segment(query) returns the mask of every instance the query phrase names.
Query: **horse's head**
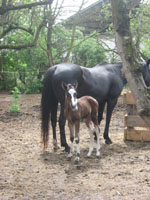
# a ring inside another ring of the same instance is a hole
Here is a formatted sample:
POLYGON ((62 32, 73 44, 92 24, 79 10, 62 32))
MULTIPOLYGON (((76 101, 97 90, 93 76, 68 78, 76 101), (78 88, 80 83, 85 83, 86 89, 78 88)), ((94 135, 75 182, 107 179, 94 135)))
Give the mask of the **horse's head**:
POLYGON ((150 59, 148 59, 146 63, 147 67, 150 73, 150 59))
POLYGON ((76 89, 78 85, 77 80, 74 85, 70 84, 65 84, 67 83, 62 82, 62 87, 65 91, 65 96, 66 100, 70 107, 73 111, 78 110, 78 106, 77 95, 76 89))

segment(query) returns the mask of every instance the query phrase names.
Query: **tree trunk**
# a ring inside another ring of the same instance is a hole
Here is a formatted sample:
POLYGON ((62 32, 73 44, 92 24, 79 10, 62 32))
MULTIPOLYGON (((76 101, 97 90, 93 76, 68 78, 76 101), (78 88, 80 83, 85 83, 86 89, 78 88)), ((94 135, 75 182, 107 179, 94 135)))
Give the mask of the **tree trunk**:
POLYGON ((50 67, 53 66, 52 50, 52 43, 51 45, 52 39, 52 27, 54 23, 54 19, 52 18, 54 18, 52 14, 51 4, 49 5, 48 5, 47 20, 47 30, 48 28, 47 33, 47 53, 49 61, 50 67))
POLYGON ((53 66, 52 52, 51 43, 52 29, 52 27, 50 23, 48 23, 47 37, 47 53, 49 61, 50 67, 53 66))
POLYGON ((145 86, 142 75, 142 66, 138 63, 140 63, 140 58, 132 42, 132 38, 130 30, 130 23, 129 14, 130 8, 140 3, 140 0, 130 0, 126 1, 120 0, 111 0, 112 11, 113 17, 113 21, 115 32, 116 42, 117 48, 122 60, 123 64, 123 72, 126 78, 136 102, 137 110, 139 114, 145 121, 149 126, 150 124, 150 97, 148 94, 149 89, 145 86))

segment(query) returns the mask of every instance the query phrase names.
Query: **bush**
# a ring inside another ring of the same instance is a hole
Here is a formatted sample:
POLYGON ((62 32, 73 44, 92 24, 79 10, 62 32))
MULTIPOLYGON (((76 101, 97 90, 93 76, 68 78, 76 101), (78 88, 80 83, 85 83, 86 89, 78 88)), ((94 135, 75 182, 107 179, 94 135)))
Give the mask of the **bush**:
POLYGON ((13 95, 13 99, 14 97, 12 105, 10 107, 10 112, 13 113, 20 113, 21 111, 19 106, 18 101, 20 98, 20 92, 18 88, 17 87, 14 87, 13 91, 12 89, 11 91, 13 95))

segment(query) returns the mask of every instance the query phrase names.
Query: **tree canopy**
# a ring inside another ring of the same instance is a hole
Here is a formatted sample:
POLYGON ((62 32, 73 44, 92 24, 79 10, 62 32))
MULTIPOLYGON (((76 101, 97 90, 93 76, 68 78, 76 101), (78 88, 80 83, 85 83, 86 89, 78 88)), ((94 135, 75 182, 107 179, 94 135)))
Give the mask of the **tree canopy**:
MULTIPOLYGON (((105 28, 105 33, 100 33, 95 30, 89 35, 84 35, 83 27, 78 27, 76 21, 73 25, 72 29, 66 29, 60 19, 63 13, 62 10, 64 0, 60 1, 55 1, 55 7, 52 0, 34 1, 36 0, 0 0, 0 52, 1 50, 0 59, 0 89, 8 89, 16 86, 20 87, 22 92, 37 92, 42 87, 42 83, 44 72, 48 67, 61 62, 71 62, 88 67, 91 67, 101 62, 117 61, 118 53, 116 49, 110 48, 109 43, 110 37, 114 39, 114 30, 112 24, 109 20, 107 31, 105 28)), ((133 37, 132 41, 140 57, 146 59, 150 57, 149 38, 149 32, 150 28, 149 21, 149 14, 150 4, 141 3, 135 6, 135 1, 131 1, 129 7, 135 9, 129 9, 130 26, 130 30, 133 37)), ((101 11, 100 9, 101 14, 105 20, 112 18, 111 8, 111 4, 110 3, 103 5, 101 11)), ((83 0, 79 6, 77 13, 79 14, 85 1, 83 0)))

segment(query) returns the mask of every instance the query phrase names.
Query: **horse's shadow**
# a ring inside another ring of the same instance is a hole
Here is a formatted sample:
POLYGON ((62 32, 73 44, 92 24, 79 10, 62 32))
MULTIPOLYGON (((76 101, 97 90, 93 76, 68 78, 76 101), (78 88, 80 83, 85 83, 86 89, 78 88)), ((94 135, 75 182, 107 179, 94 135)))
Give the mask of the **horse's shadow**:
POLYGON ((67 153, 61 149, 60 149, 56 152, 53 151, 49 152, 48 151, 41 154, 41 159, 47 167, 51 169, 55 168, 56 172, 60 170, 60 174, 63 176, 65 181, 70 182, 75 181, 75 177, 77 178, 84 177, 88 179, 89 173, 91 174, 98 173, 108 173, 106 172, 105 171, 105 163, 108 162, 112 164, 111 162, 115 163, 121 162, 125 162, 129 163, 135 159, 135 155, 137 155, 138 150, 140 151, 144 151, 150 149, 150 147, 149 143, 148 143, 147 143, 125 142, 127 143, 114 143, 111 145, 101 144, 101 158, 97 158, 96 155, 96 150, 94 150, 92 155, 89 159, 87 156, 88 150, 89 149, 85 147, 81 148, 81 154, 79 163, 77 164, 74 163, 75 155, 73 156, 72 160, 69 161, 67 158, 67 153), (120 158, 124 158, 125 157, 124 161, 120 158))
POLYGON ((96 157, 96 152, 95 148, 94 150, 91 157, 89 158, 87 157, 88 149, 89 148, 81 148, 81 151, 80 160, 78 164, 74 164, 75 154, 73 156, 71 160, 68 160, 67 157, 67 153, 61 149, 58 149, 58 151, 50 151, 52 152, 47 151, 41 154, 41 156, 42 162, 43 162, 47 165, 55 165, 64 166, 66 173, 69 173, 69 171, 74 169, 76 172, 76 169, 79 174, 79 170, 81 172, 86 171, 90 169, 99 169, 102 167, 103 163, 102 161, 108 157, 113 157, 114 161, 118 156, 123 155, 129 153, 127 152, 132 153, 136 152, 139 150, 143 151, 148 150, 150 150, 150 143, 148 142, 125 142, 120 144, 114 143, 111 145, 101 144, 101 157, 99 158, 96 157), (66 169, 67 166, 67 171, 66 169))
POLYGON ((96 152, 95 150, 90 158, 87 157, 88 149, 86 148, 82 148, 81 151, 80 159, 79 163, 76 164, 74 161, 75 159, 75 153, 70 161, 69 159, 68 161, 67 155, 68 155, 65 151, 61 151, 61 149, 60 148, 57 152, 51 151, 52 152, 47 151, 45 152, 40 155, 41 157, 42 162, 47 165, 54 165, 63 166, 66 174, 76 173, 82 172, 86 171, 90 169, 100 168, 101 162, 101 158, 97 158, 96 156, 96 152))

